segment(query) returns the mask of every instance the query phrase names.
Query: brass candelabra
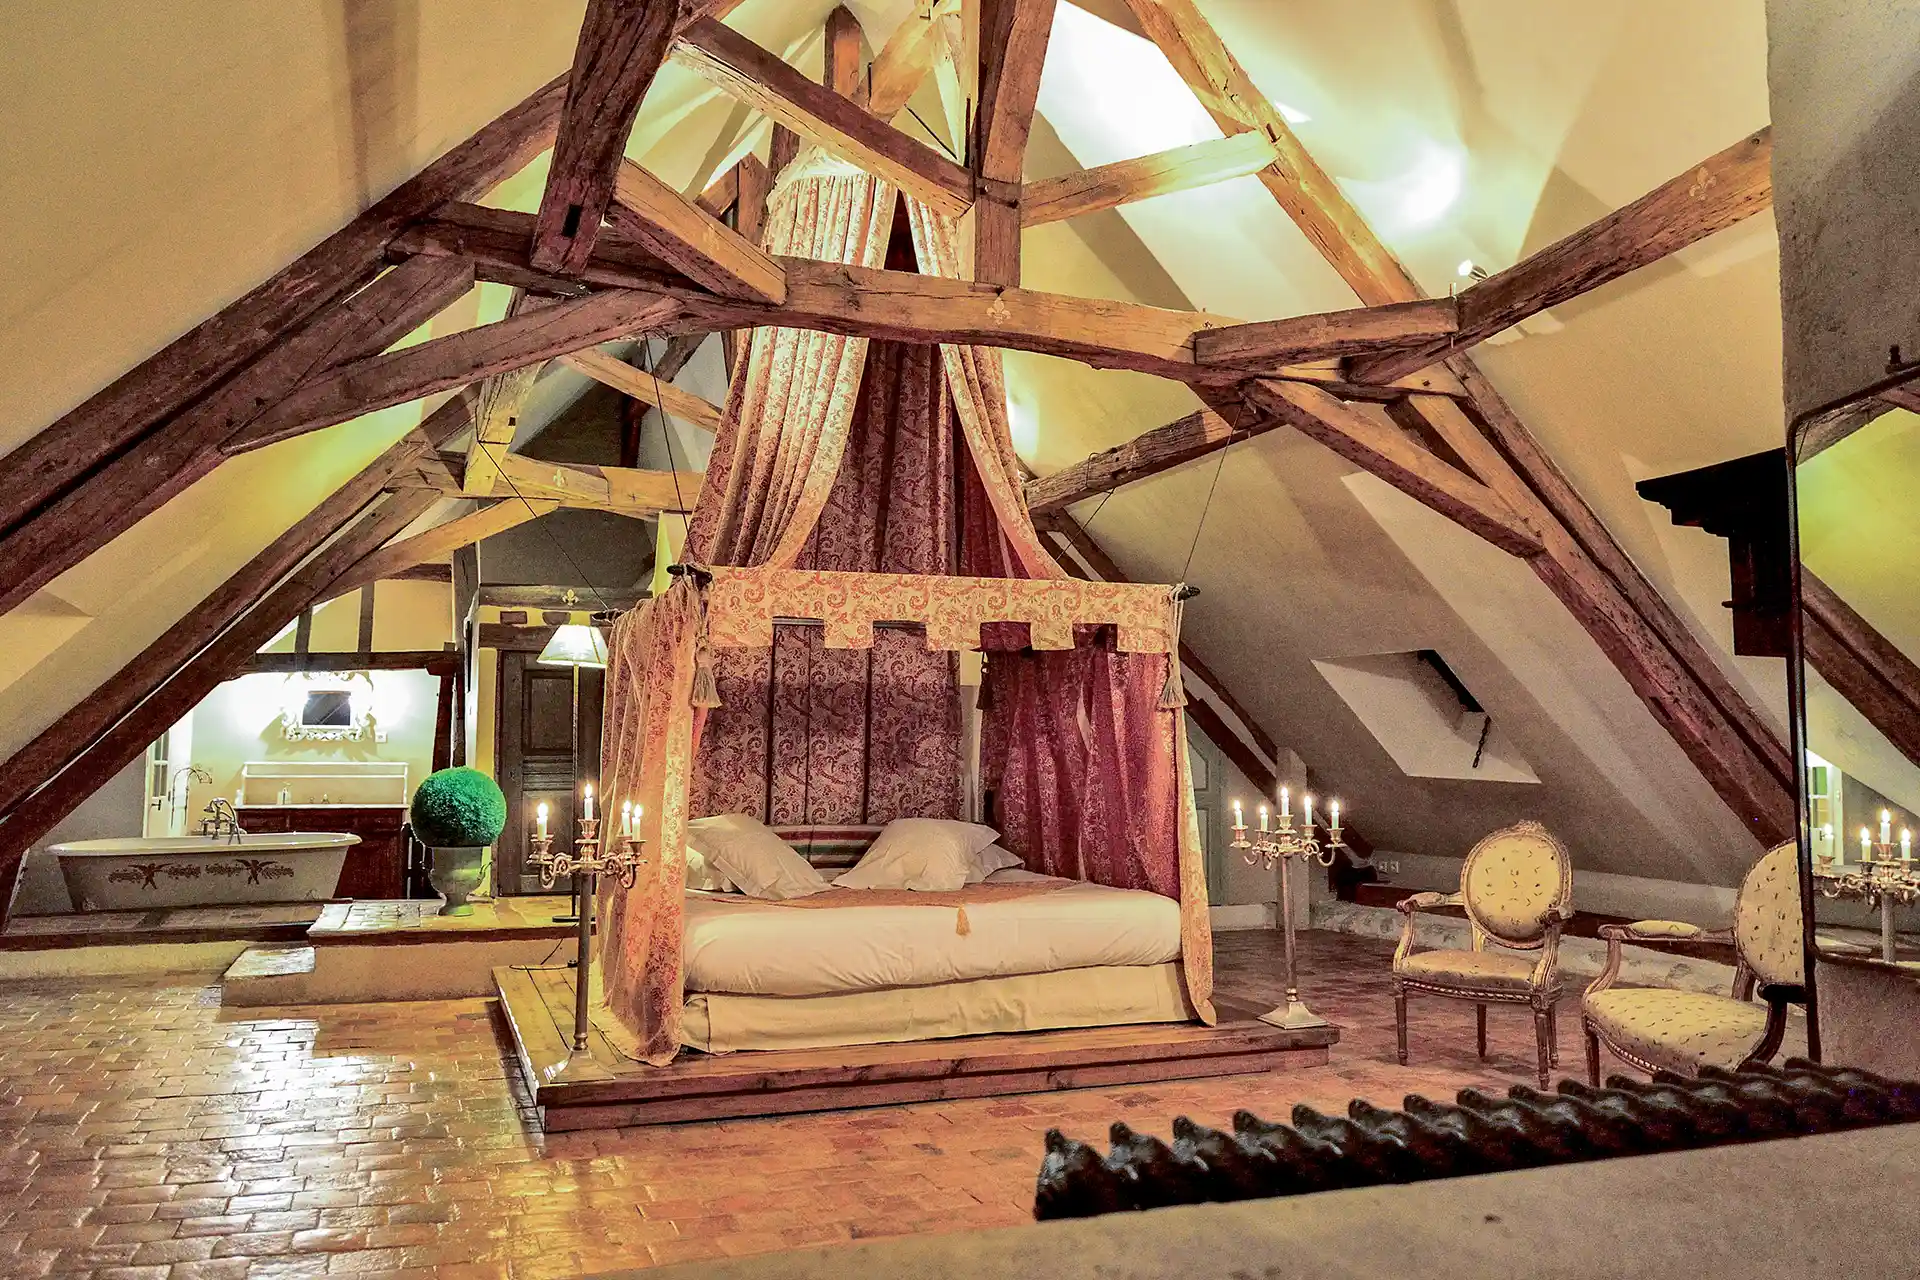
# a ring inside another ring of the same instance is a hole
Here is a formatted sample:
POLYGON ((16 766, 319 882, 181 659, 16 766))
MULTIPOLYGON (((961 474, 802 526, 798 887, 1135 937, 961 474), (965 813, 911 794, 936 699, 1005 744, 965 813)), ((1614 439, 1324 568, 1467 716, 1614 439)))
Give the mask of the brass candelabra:
POLYGON ((1268 870, 1279 864, 1279 902, 1284 940, 1286 1005, 1260 1016, 1262 1021, 1290 1030, 1330 1025, 1299 998, 1296 970, 1296 933, 1290 871, 1295 860, 1309 860, 1321 866, 1330 866, 1342 848, 1339 801, 1333 801, 1324 842, 1313 819, 1314 801, 1311 795, 1303 796, 1303 819, 1296 827, 1287 787, 1280 790, 1280 815, 1270 827, 1267 806, 1260 805, 1257 830, 1249 833, 1239 801, 1235 801, 1231 847, 1241 851, 1248 866, 1264 862, 1268 870))
POLYGON ((539 831, 532 837, 531 863, 538 868, 542 887, 550 889, 559 878, 571 877, 573 893, 578 904, 575 1018, 573 1048, 576 1053, 587 1049, 590 1026, 589 995, 592 958, 593 924, 599 877, 603 874, 614 876, 623 887, 631 889, 636 882, 639 868, 647 862, 643 852, 646 842, 635 834, 636 811, 630 806, 623 812, 621 831, 602 849, 600 841, 600 819, 591 816, 590 791, 586 814, 578 822, 574 848, 554 850, 554 838, 546 830, 546 805, 540 805, 539 831))
POLYGON ((1888 814, 1883 811, 1878 839, 1868 827, 1860 828, 1860 860, 1851 870, 1837 860, 1830 829, 1826 830, 1825 848, 1815 855, 1815 889, 1829 900, 1856 899, 1879 909, 1881 929, 1881 956, 1887 963, 1897 959, 1894 907, 1920 903, 1920 875, 1916 875, 1913 857, 1911 831, 1902 830, 1897 847, 1893 841, 1888 814))

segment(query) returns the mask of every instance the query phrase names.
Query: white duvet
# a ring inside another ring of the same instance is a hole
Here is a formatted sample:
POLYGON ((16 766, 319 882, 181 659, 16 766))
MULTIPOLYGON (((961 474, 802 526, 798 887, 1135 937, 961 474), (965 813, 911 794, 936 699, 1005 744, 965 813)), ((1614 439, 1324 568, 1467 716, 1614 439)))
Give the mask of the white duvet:
MULTIPOLYGON (((688 892, 684 920, 685 987, 687 991, 792 996, 853 992, 1111 965, 1153 965, 1174 961, 1180 954, 1179 909, 1173 900, 1148 892, 1077 883, 1049 893, 965 906, 971 931, 959 935, 953 907, 884 906, 825 909, 786 908, 731 894, 688 892)), ((1026 871, 1008 870, 989 877, 996 882, 1034 877, 1026 871)))

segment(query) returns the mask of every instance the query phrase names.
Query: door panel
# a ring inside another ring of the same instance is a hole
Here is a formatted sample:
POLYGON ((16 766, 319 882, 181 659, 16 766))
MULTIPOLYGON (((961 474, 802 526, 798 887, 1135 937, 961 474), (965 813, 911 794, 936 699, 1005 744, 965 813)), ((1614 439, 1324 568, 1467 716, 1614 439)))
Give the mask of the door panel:
POLYGON ((499 780, 508 802, 508 823, 495 850, 496 890, 502 894, 541 892, 539 876, 525 865, 538 804, 549 805, 550 830, 556 840, 572 840, 579 784, 598 781, 604 672, 586 668, 579 669, 579 738, 573 740, 573 668, 538 664, 533 653, 508 651, 500 654, 497 755, 499 780))

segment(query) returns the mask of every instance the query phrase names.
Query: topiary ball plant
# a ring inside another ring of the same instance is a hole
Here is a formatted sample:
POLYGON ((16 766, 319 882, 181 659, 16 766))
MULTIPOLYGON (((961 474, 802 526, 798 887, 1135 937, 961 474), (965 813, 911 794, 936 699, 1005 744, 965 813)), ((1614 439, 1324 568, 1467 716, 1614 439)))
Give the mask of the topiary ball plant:
POLYGON ((468 766, 440 770, 426 777, 415 792, 409 813, 416 836, 426 845, 437 848, 472 848, 494 844, 504 827, 507 815, 506 798, 496 783, 484 773, 468 766))

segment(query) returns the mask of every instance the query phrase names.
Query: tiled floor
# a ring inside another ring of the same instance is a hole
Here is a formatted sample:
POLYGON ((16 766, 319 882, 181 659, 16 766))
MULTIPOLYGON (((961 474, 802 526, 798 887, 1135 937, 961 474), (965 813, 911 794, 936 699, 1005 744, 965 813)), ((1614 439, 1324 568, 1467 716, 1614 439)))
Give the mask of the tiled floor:
MULTIPOLYGON (((1241 1105, 1281 1119, 1297 1101, 1332 1110, 1358 1095, 1395 1106, 1408 1091, 1441 1097, 1469 1084, 1499 1086, 1531 1078, 1531 1027, 1525 1011, 1492 1010, 1489 1063, 1474 1060, 1472 1007, 1434 1000, 1414 1002, 1412 1066, 1395 1064, 1386 943, 1327 934, 1302 935, 1308 1000, 1346 1029, 1329 1066, 1291 1073, 919 1105, 788 1118, 543 1136, 528 1124, 526 1090, 509 1074, 503 1034, 489 1001, 223 1011, 216 988, 111 980, 0 987, 0 1276, 276 1278, 336 1273, 540 1277, 880 1236, 1028 1222, 1042 1132, 1051 1125, 1094 1141, 1115 1118, 1164 1136, 1176 1114, 1220 1125, 1241 1105)), ((1272 1003, 1281 992, 1275 934, 1221 934, 1217 984, 1225 993, 1272 1003)), ((1562 1008, 1563 1068, 1579 1071, 1577 1015, 1562 1008)))

